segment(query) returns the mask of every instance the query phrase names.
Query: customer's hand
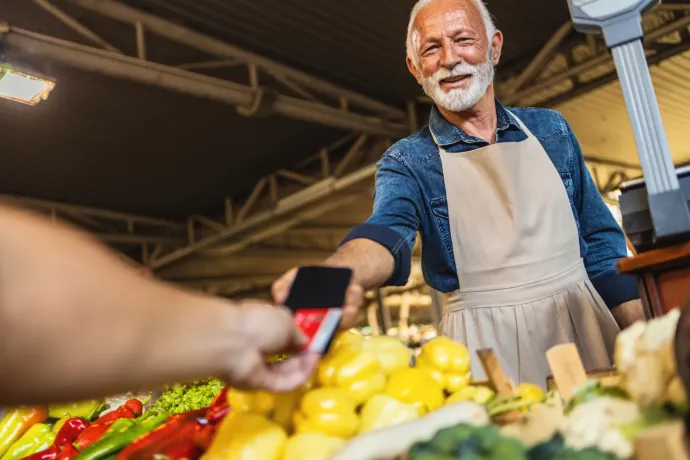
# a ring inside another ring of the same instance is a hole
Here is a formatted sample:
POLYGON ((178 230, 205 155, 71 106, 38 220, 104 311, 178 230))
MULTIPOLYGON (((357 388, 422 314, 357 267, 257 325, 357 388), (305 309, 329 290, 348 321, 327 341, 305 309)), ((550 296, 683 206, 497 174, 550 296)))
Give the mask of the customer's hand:
POLYGON ((320 357, 317 353, 297 353, 282 363, 267 363, 267 357, 285 352, 298 351, 308 340, 296 325, 290 312, 282 307, 277 307, 258 301, 241 301, 234 309, 233 322, 238 334, 237 352, 232 354, 229 358, 226 376, 228 383, 234 387, 250 390, 259 389, 276 392, 290 391, 302 385, 311 375, 320 357))
MULTIPOLYGON (((347 329, 354 326, 359 309, 364 300, 364 290, 362 286, 353 282, 347 289, 343 313, 343 317, 341 323, 341 328, 347 329)), ((272 285, 272 293, 275 304, 283 305, 287 299, 289 292, 298 270, 298 268, 293 268, 287 272, 272 285)))

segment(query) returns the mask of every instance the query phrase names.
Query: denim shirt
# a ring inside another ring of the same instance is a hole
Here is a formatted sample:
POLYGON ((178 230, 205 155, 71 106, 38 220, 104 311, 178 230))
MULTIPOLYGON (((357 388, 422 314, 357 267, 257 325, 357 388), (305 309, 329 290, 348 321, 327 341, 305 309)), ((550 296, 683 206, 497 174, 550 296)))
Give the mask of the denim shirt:
MULTIPOLYGON (((373 212, 367 222, 356 227, 346 236, 342 244, 357 238, 366 238, 379 243, 389 250, 395 258, 395 270, 386 285, 403 286, 410 276, 412 252, 418 230, 421 234, 423 272, 427 284, 439 291, 446 293, 457 290, 459 286, 450 233, 447 201, 441 161, 437 147, 431 136, 428 125, 419 131, 397 142, 386 152, 378 163, 373 212)), ((634 277, 616 274, 616 262, 627 255, 624 234, 604 202, 585 165, 581 148, 570 127, 562 115, 554 110, 531 108, 510 108, 510 112, 517 115, 543 146, 563 181, 577 225, 581 254, 590 279, 608 306, 612 307, 639 297, 634 277)), ((487 146, 488 142, 467 134, 444 118, 434 106, 429 123, 442 147, 450 153, 464 152, 487 146)), ((527 136, 507 110, 496 100, 497 114, 496 143, 524 141, 527 136)))

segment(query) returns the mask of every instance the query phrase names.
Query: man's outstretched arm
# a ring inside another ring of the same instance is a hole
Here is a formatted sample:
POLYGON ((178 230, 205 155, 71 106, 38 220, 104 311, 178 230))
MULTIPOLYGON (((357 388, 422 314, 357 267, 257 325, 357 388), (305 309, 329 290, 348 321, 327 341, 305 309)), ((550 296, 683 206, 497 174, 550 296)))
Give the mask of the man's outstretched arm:
POLYGON ((0 405, 58 402, 101 396, 132 390, 155 388, 165 384, 212 376, 222 377, 246 387, 297 386, 303 379, 298 364, 306 366, 314 364, 296 361, 281 375, 264 366, 262 353, 276 353, 287 347, 297 346, 303 339, 286 311, 266 305, 240 307, 227 301, 179 289, 159 281, 147 279, 123 262, 112 252, 87 236, 69 227, 23 211, 0 206, 0 405), (269 342, 260 332, 278 337, 269 342))

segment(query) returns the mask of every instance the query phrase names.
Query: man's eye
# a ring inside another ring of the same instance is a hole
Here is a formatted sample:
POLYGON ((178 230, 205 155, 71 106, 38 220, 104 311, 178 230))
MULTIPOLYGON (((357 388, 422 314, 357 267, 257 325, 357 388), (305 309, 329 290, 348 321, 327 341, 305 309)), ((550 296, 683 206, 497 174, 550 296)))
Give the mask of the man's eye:
POLYGON ((425 55, 427 55, 433 52, 438 49, 438 45, 435 45, 425 48, 422 54, 425 55))

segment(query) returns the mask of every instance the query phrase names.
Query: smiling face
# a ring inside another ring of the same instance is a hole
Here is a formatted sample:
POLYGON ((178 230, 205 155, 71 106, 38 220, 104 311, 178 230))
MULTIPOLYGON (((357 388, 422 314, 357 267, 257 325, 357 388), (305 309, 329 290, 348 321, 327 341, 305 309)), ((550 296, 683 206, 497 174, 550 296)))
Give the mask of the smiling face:
POLYGON ((452 112, 462 112, 471 109, 484 97, 493 81, 494 67, 498 62, 502 43, 502 34, 485 21, 479 6, 475 0, 428 0, 417 14, 412 27, 412 56, 408 56, 408 67, 426 92, 440 107, 452 112), (487 37, 487 32, 493 33, 493 37, 487 37))

